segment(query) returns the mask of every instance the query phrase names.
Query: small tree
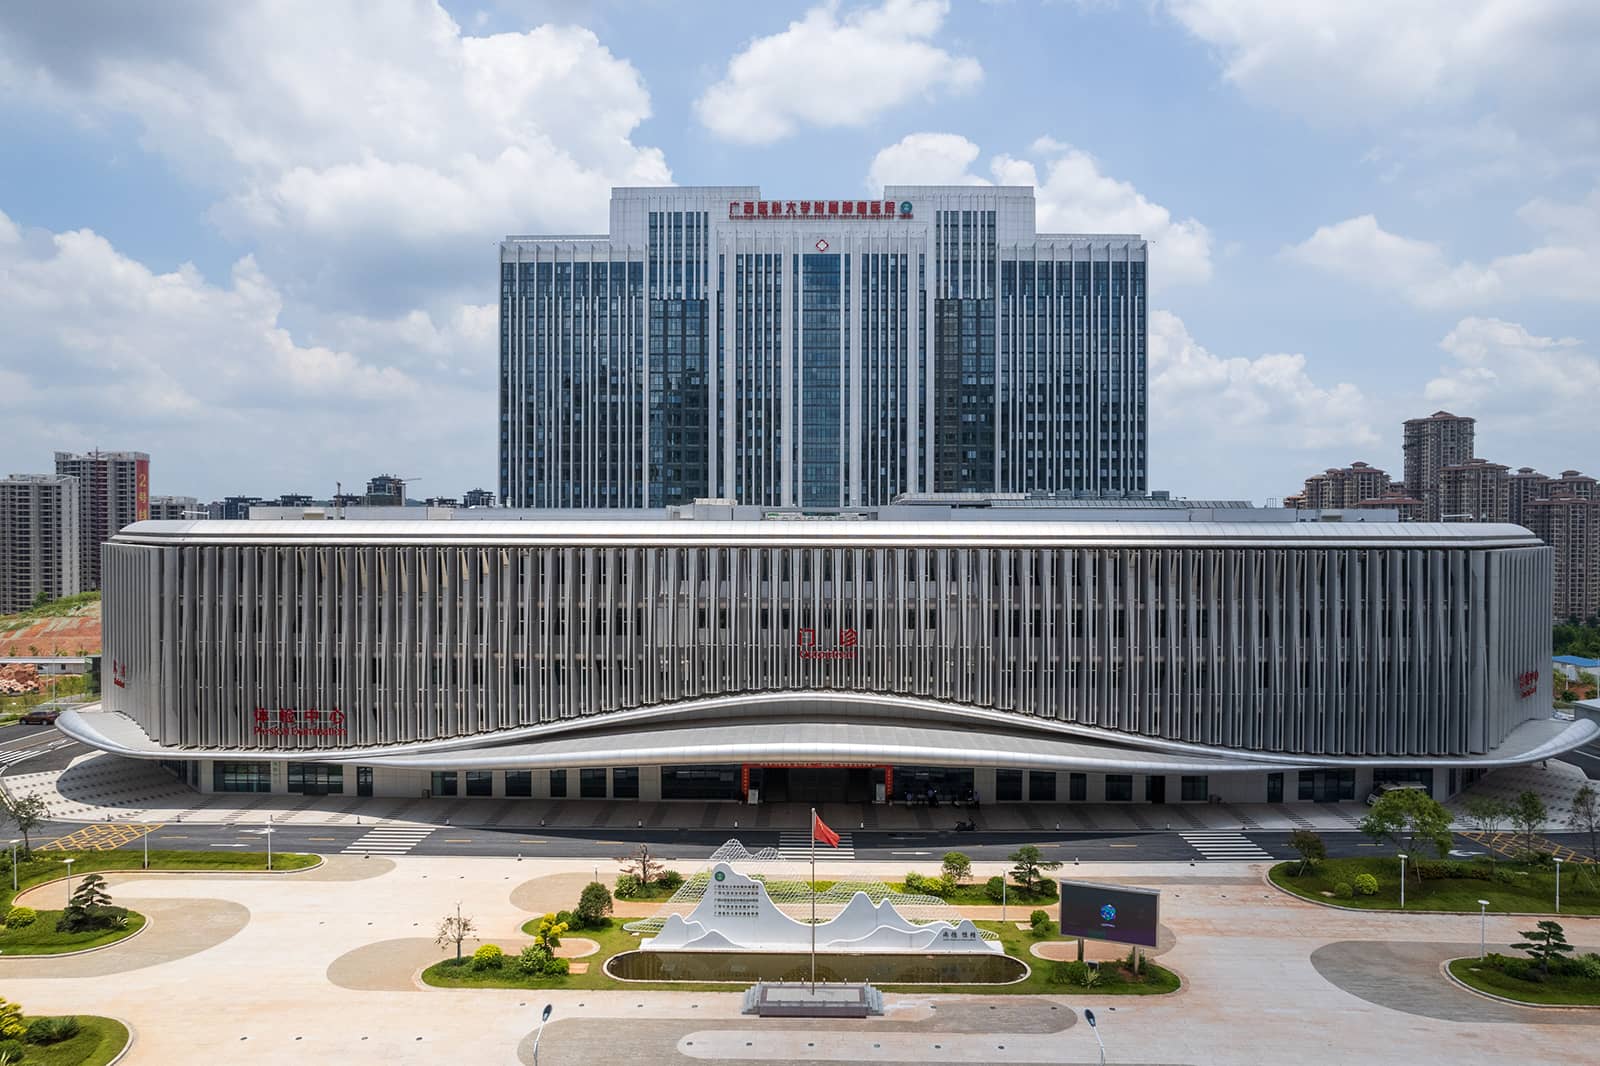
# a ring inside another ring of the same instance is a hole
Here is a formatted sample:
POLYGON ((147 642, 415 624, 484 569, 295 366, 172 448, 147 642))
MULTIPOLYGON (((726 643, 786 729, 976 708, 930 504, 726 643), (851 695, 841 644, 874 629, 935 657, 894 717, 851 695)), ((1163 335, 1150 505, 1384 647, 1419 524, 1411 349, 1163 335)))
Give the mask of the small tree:
POLYGON ((1574 950, 1573 946, 1567 943, 1562 925, 1554 920, 1540 920, 1535 931, 1521 931, 1524 941, 1512 945, 1513 949, 1526 951, 1533 960, 1538 962, 1543 973, 1548 973, 1551 960, 1559 961, 1563 955, 1574 950))
POLYGON ((454 944, 456 953, 456 961, 460 963, 462 956, 462 943, 467 939, 475 937, 475 924, 472 918, 461 915, 459 903, 456 912, 443 918, 435 940, 436 946, 443 948, 447 945, 454 944))
POLYGON ((1510 813, 1509 805, 1497 798, 1486 796, 1475 796, 1467 799, 1463 806, 1463 812, 1468 821, 1481 831, 1491 834, 1498 831, 1500 825, 1506 821, 1510 813))
POLYGON ((616 860, 624 864, 624 872, 637 878, 641 888, 646 889, 662 870, 662 863, 654 859, 650 854, 648 845, 640 844, 636 852, 629 856, 616 860))
POLYGON ((22 857, 26 860, 31 854, 31 832, 43 824, 48 816, 48 807, 42 795, 33 794, 12 798, 0 791, 0 805, 6 818, 15 825, 23 837, 22 857))
POLYGON ((555 914, 547 914, 538 919, 533 938, 534 944, 550 950, 560 946, 562 936, 568 929, 568 923, 559 920, 555 914))
POLYGON ((970 878, 971 872, 971 859, 961 852, 953 851, 945 854, 942 861, 942 869, 944 877, 953 885, 958 885, 970 878))
POLYGON ((1031 891, 1036 881, 1040 879, 1042 871, 1056 870, 1064 864, 1059 861, 1045 860, 1038 847, 1031 845, 1024 845, 1008 856, 1009 861, 1013 862, 1012 877, 1023 888, 1031 891))
POLYGON ((1568 820, 1568 825, 1575 830, 1586 833, 1589 837, 1591 857, 1600 860, 1600 847, 1597 847, 1597 838, 1600 838, 1600 796, 1592 785, 1585 783, 1575 794, 1572 800, 1572 808, 1568 820))
POLYGON ((1509 818, 1514 829, 1522 841, 1522 851, 1529 854, 1534 850, 1533 843, 1535 837, 1543 827, 1548 815, 1546 805, 1537 793, 1530 791, 1521 792, 1511 806, 1509 818))
POLYGON ((1418 840, 1432 842, 1440 858, 1448 853, 1451 837, 1450 829, 1451 817, 1447 809, 1421 789, 1392 789, 1379 797, 1360 826, 1360 831, 1376 840, 1391 842, 1400 852, 1413 853, 1418 840))
POLYGON ((20 1005, 0 998, 0 1038, 7 1039, 20 1039, 25 1032, 26 1026, 20 1005))
POLYGON ((593 928, 601 924, 607 916, 612 913, 613 903, 611 894, 603 883, 596 881, 590 883, 582 890, 575 914, 580 926, 584 928, 593 928))
POLYGON ((1313 867, 1327 857, 1326 844, 1317 833, 1304 829, 1297 829, 1291 835, 1289 846, 1299 855, 1301 862, 1299 874, 1303 875, 1308 867, 1313 867))

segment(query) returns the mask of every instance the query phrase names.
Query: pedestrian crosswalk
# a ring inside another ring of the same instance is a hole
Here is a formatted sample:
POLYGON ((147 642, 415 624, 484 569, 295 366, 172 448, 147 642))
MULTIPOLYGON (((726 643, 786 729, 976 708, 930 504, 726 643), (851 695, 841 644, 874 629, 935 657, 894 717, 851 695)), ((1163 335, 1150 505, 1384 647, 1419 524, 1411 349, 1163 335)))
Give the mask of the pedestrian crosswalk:
POLYGON ((1240 832, 1212 831, 1180 832, 1180 837, 1201 853, 1205 859, 1215 861, 1247 861, 1270 860, 1273 856, 1240 832))
POLYGON ((0 749, 0 769, 8 768, 35 757, 74 743, 70 738, 63 738, 44 744, 27 747, 0 749))
MULTIPOLYGON (((779 833, 778 851, 785 860, 809 861, 812 855, 810 835, 804 831, 784 831, 779 833)), ((819 841, 816 846, 816 855, 818 859, 833 861, 842 859, 851 860, 855 858, 851 832, 841 831, 839 835, 839 843, 837 847, 831 847, 819 841)))
POLYGON ((343 850, 345 854, 403 855, 410 852, 435 830, 435 826, 386 825, 374 827, 343 850))

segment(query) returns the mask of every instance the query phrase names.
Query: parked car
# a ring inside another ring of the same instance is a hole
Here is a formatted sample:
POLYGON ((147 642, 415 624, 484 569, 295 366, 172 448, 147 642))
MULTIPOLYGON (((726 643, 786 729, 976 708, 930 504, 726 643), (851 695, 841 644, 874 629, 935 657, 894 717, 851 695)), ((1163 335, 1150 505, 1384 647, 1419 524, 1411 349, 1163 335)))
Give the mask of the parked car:
POLYGON ((1381 784, 1366 797, 1366 805, 1371 806, 1375 804, 1382 795, 1390 791, 1399 790, 1418 790, 1427 791, 1427 786, 1419 783, 1404 783, 1396 782, 1381 784))
POLYGON ((35 725, 50 725, 55 723, 61 712, 58 708, 36 708, 24 714, 20 720, 22 724, 35 725))

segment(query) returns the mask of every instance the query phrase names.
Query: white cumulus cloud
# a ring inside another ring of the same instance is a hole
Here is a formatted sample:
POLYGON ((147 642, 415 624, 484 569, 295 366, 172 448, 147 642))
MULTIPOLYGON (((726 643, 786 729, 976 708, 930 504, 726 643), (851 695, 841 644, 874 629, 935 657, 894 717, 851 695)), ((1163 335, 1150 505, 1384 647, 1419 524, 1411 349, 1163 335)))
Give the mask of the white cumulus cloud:
POLYGON ((874 191, 888 184, 981 184, 1032 185, 1036 190, 1036 221, 1040 232, 1085 233, 1138 233, 1151 242, 1151 285, 1205 282, 1212 276, 1211 235, 1206 226, 1194 218, 1176 219, 1169 209, 1148 199, 1130 183, 1108 176, 1091 154, 1046 137, 1034 141, 1025 158, 1002 154, 991 158, 988 178, 970 170, 982 152, 979 146, 958 134, 926 132, 912 134, 878 152, 868 170, 867 183, 874 191))
POLYGON ((982 82, 983 70, 975 58, 954 55, 932 43, 949 12, 946 0, 886 0, 880 5, 842 13, 836 0, 812 8, 781 32, 755 38, 729 62, 725 75, 697 100, 694 108, 701 122, 721 139, 743 143, 768 144, 792 135, 803 126, 826 128, 862 126, 914 99, 970 90, 982 82))
POLYGON ((1578 461, 1573 452, 1593 453, 1596 438, 1595 397, 1600 394, 1600 363, 1577 338, 1536 335, 1519 323, 1484 317, 1462 318, 1440 342, 1440 346, 1451 358, 1424 387, 1428 404, 1468 412, 1533 455, 1525 459, 1522 453, 1498 459, 1514 466, 1533 461, 1551 461, 1547 453, 1553 452, 1550 428, 1559 425, 1562 457, 1553 462, 1570 467, 1578 461))

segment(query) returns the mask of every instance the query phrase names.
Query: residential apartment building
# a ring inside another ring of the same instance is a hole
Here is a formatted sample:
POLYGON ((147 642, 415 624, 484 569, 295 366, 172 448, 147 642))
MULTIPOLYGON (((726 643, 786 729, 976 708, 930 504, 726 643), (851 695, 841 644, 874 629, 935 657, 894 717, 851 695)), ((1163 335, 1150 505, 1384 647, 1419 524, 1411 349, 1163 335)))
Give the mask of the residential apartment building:
POLYGON ((150 497, 148 518, 152 520, 190 520, 209 516, 197 499, 191 496, 157 495, 150 497))
POLYGON ((80 587, 84 591, 100 589, 101 561, 100 546, 127 525, 149 518, 149 454, 135 451, 105 452, 97 451, 83 454, 57 451, 55 455, 55 474, 76 478, 80 493, 79 516, 80 545, 79 549, 80 587))
POLYGON ((1345 468, 1332 468, 1306 479, 1302 495, 1301 509, 1343 509, 1356 507, 1363 501, 1382 496, 1388 493, 1391 483, 1387 472, 1358 461, 1345 468))
POLYGON ((76 478, 68 476, 14 474, 0 482, 0 613, 9 613, 28 608, 40 594, 51 600, 81 592, 80 487, 76 478))
MULTIPOLYGON (((1527 527, 1553 549, 1552 570, 1552 615, 1557 622, 1572 619, 1586 620, 1600 613, 1600 499, 1576 494, 1569 487, 1554 489, 1550 498, 1532 501, 1526 507, 1527 527)), ((1573 471, 1567 471, 1562 477, 1580 477, 1573 471)))
POLYGON ((1530 467, 1521 467, 1507 478, 1508 492, 1507 521, 1527 528, 1530 520, 1527 509, 1529 504, 1536 500, 1549 497, 1552 480, 1530 467))
POLYGON ((1460 463, 1445 467, 1441 472, 1439 483, 1440 520, 1474 522, 1505 522, 1509 520, 1509 475, 1507 466, 1479 458, 1472 458, 1460 463))
POLYGON ((1474 454, 1475 420, 1469 417, 1458 417, 1446 411, 1438 411, 1428 417, 1408 420, 1404 424, 1404 480, 1408 492, 1424 502, 1424 521, 1439 522, 1443 513, 1440 489, 1443 472, 1446 468, 1466 463, 1474 454))

